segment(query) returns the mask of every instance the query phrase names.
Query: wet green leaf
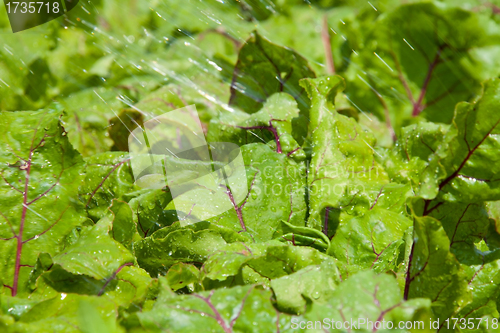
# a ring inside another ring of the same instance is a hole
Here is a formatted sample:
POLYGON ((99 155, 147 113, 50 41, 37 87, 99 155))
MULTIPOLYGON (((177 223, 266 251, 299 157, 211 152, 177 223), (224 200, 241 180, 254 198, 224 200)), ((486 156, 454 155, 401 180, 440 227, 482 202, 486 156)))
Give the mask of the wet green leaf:
POLYGON ((244 230, 256 241, 264 241, 272 239, 275 230, 282 219, 294 225, 303 226, 306 212, 305 193, 305 164, 289 158, 284 154, 279 154, 273 151, 266 145, 254 143, 243 146, 241 150, 246 168, 248 189, 248 196, 242 203, 236 203, 231 210, 209 220, 213 223, 239 231, 244 230))
POLYGON ((111 235, 114 239, 122 244, 127 248, 131 249, 132 242, 134 237, 137 233, 136 226, 133 220, 132 211, 127 203, 117 200, 113 200, 110 210, 113 216, 112 224, 111 235))
POLYGON ((25 294, 27 281, 40 253, 47 253, 54 255, 62 249, 63 241, 67 233, 85 219, 82 205, 76 199, 83 161, 80 155, 69 143, 66 134, 59 121, 60 113, 49 110, 34 112, 1 112, 0 127, 5 134, 0 141, 0 146, 2 166, 0 171, 2 178, 0 192, 2 198, 0 232, 0 250, 1 274, 5 292, 25 294))
POLYGON ((340 281, 340 276, 337 268, 333 260, 325 260, 319 265, 314 265, 308 266, 294 273, 270 281, 272 290, 276 296, 278 309, 287 313, 298 314, 305 311, 307 301, 319 302, 325 304, 333 297, 333 292, 340 281))
POLYGON ((258 112, 250 115, 246 113, 236 111, 236 112, 223 114, 218 120, 214 119, 211 121, 207 138, 208 142, 232 142, 242 145, 255 142, 268 142, 279 153, 283 153, 293 157, 299 160, 304 159, 305 155, 297 141, 303 142, 304 138, 294 137, 293 126, 294 121, 304 121, 305 119, 299 117, 299 110, 295 101, 292 96, 284 93, 278 93, 269 97, 258 112))
POLYGON ((457 102, 469 100, 480 92, 482 80, 496 76, 499 73, 480 58, 486 57, 481 53, 490 51, 498 55, 498 49, 491 49, 491 45, 498 45, 499 29, 491 20, 472 11, 468 11, 436 2, 425 2, 402 5, 373 20, 371 25, 362 24, 359 28, 369 31, 353 31, 350 35, 355 37, 350 40, 352 49, 357 53, 350 58, 353 62, 349 69, 348 77, 353 86, 349 90, 350 98, 363 110, 377 109, 378 115, 383 119, 389 114, 392 122, 398 128, 411 120, 411 117, 419 115, 433 122, 448 123, 452 122, 454 106, 457 102))
POLYGON ((200 272, 196 266, 180 262, 174 265, 167 271, 166 278, 170 287, 175 291, 187 287, 190 291, 194 291, 195 287, 200 279, 200 272))
POLYGON ((238 56, 238 61, 234 70, 233 79, 231 86, 231 96, 229 104, 236 106, 249 113, 254 113, 261 109, 264 101, 276 92, 286 92, 295 98, 300 109, 306 111, 308 107, 309 103, 304 93, 303 88, 299 86, 299 79, 310 77, 315 77, 315 73, 309 67, 308 63, 303 57, 291 50, 274 44, 262 37, 255 31, 241 49, 238 56))
POLYGON ((225 244, 240 241, 247 241, 247 238, 230 229, 205 222, 201 222, 183 227, 177 222, 170 226, 156 231, 152 235, 134 243, 134 251, 139 265, 155 277, 159 274, 163 275, 166 274, 170 267, 178 262, 193 263, 200 265, 205 261, 208 255, 225 244))
POLYGON ((312 101, 308 138, 312 143, 312 158, 308 174, 308 193, 310 209, 309 213, 308 226, 317 229, 323 229, 326 235, 332 235, 328 228, 327 209, 338 209, 352 202, 352 199, 360 193, 379 188, 387 181, 385 173, 374 159, 374 139, 370 134, 362 130, 355 120, 339 114, 335 109, 334 104, 336 94, 344 89, 344 80, 338 76, 330 76, 325 78, 307 79, 301 81, 312 101))
POLYGON ((410 255, 404 293, 406 298, 427 298, 432 300, 432 310, 435 317, 439 318, 441 322, 452 316, 457 309, 465 305, 471 301, 471 296, 468 287, 468 283, 464 271, 455 257, 450 251, 450 242, 442 225, 439 221, 431 217, 414 217, 414 225, 413 244, 410 255))
POLYGON ((272 292, 259 286, 251 285, 226 289, 214 290, 190 295, 172 296, 165 300, 157 302, 151 311, 140 313, 139 316, 142 326, 154 332, 161 332, 166 327, 176 332, 191 332, 202 326, 204 331, 217 332, 243 331, 248 332, 274 331, 278 328, 282 329, 290 326, 290 317, 282 314, 277 313, 271 302, 272 292), (170 313, 166 317, 165 313, 170 313))
POLYGON ((86 296, 60 293, 55 297, 38 303, 20 317, 19 321, 9 326, 6 332, 61 332, 120 332, 116 322, 117 312, 116 306, 112 301, 94 296, 86 296))
POLYGON ((130 167, 128 154, 120 152, 109 152, 101 154, 97 154, 86 159, 85 174, 85 179, 79 190, 79 195, 80 199, 84 204, 90 217, 95 221, 103 217, 108 212, 108 208, 111 204, 113 199, 121 199, 128 193, 137 189, 134 184, 134 178, 130 167))
POLYGON ((369 269, 382 273, 394 270, 398 263, 404 244, 404 233, 412 224, 411 220, 400 214, 384 209, 375 207, 361 216, 352 218, 347 223, 340 225, 331 241, 331 245, 327 253, 337 258, 340 270, 343 276, 348 276, 360 270, 369 269))
POLYGON ((363 331, 372 331, 377 320, 381 326, 383 319, 388 330, 387 322, 391 322, 396 329, 400 321, 414 320, 423 322, 420 327, 429 329, 428 325, 430 301, 422 298, 418 298, 407 301, 403 300, 396 282, 394 278, 386 274, 377 275, 372 270, 355 274, 337 287, 326 304, 314 302, 308 305, 308 310, 304 315, 304 319, 314 322, 318 320, 322 321, 327 317, 329 326, 323 326, 327 329, 331 328, 335 332, 342 331, 331 326, 333 320, 333 325, 337 322, 347 323, 350 329, 357 329, 363 331), (364 323, 359 321, 360 318, 364 319, 364 323))
POLYGON ((129 205, 132 210, 134 223, 137 225, 137 230, 142 237, 149 236, 157 230, 170 225, 178 220, 177 214, 175 210, 167 210, 167 206, 172 200, 171 193, 167 190, 159 189, 161 190, 152 190, 139 195, 131 200, 130 200, 129 205))
MULTIPOLYGON (((475 103, 461 103, 457 105, 452 125, 435 152, 429 158, 430 164, 421 177, 422 184, 419 193, 424 199, 434 199, 437 195, 438 199, 454 202, 475 202, 496 200, 500 198, 499 182, 498 177, 500 173, 498 156, 495 152, 499 149, 498 135, 500 131, 500 114, 496 111, 500 102, 500 79, 488 80, 484 85, 484 92, 481 98, 475 103)), ((431 209, 434 205, 429 205, 426 210, 431 209)))

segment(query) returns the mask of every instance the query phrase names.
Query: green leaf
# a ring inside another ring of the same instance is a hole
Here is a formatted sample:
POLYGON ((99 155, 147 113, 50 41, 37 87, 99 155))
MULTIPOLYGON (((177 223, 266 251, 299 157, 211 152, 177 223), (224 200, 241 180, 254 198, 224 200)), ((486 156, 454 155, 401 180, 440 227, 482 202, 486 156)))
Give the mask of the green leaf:
POLYGON ((500 222, 500 201, 495 201, 493 202, 485 202, 487 211, 488 209, 488 214, 491 218, 495 220, 496 229, 498 230, 499 225, 498 225, 500 222))
POLYGON ((45 300, 55 297, 60 293, 100 296, 107 299, 111 300, 116 304, 125 307, 129 307, 140 306, 148 296, 154 285, 154 281, 149 274, 140 268, 126 264, 121 266, 108 277, 99 280, 86 275, 81 275, 73 274, 65 270, 59 265, 52 267, 51 270, 41 275, 37 282, 36 289, 31 295, 32 298, 38 300, 45 300))
POLYGON ((239 231, 243 229, 249 233, 255 241, 264 241, 272 239, 273 234, 280 221, 284 220, 294 225, 303 226, 306 212, 305 193, 305 164, 301 162, 296 162, 285 155, 274 152, 266 145, 254 143, 243 146, 241 150, 246 168, 248 189, 248 196, 243 202, 233 204, 233 209, 209 220, 213 223, 239 231))
POLYGON ((264 243, 248 244, 238 243, 228 244, 209 256, 205 262, 201 270, 203 279, 226 281, 232 284, 241 284, 256 283, 254 279, 265 281, 272 279, 279 278, 291 274, 311 265, 319 265, 326 261, 332 261, 330 257, 310 247, 301 247, 285 244, 274 241, 264 243), (245 270, 246 266, 252 270, 245 270))
POLYGON ((346 277, 360 270, 370 269, 380 273, 387 272, 395 269, 404 243, 404 233, 412 225, 412 221, 406 217, 398 213, 375 207, 361 216, 352 218, 346 223, 340 225, 331 241, 331 245, 327 253, 337 258, 340 271, 346 277))
POLYGON ((108 55, 98 59, 92 66, 89 71, 89 73, 95 75, 103 77, 108 77, 109 75, 110 69, 112 64, 115 59, 115 55, 108 55))
MULTIPOLYGON (((147 95, 134 105, 134 109, 143 111, 148 110, 147 114, 151 116, 160 116, 167 112, 195 104, 202 125, 205 129, 210 120, 221 112, 227 112, 228 109, 234 111, 220 101, 226 101, 229 96, 227 89, 227 85, 218 84, 214 85, 213 78, 207 77, 205 72, 203 75, 198 74, 195 80, 198 85, 194 86, 188 86, 170 83, 154 91, 147 95), (205 94, 209 94, 218 105, 213 104, 205 98, 208 95, 200 95, 200 89, 205 94)), ((172 56, 184 53, 181 58, 185 61, 185 50, 172 50, 172 56)), ((204 58, 199 61, 206 61, 208 58, 204 58)), ((188 66, 185 70, 187 71, 192 66, 188 66)))
POLYGON ((34 266, 29 278, 28 282, 28 286, 31 291, 35 290, 36 288, 36 282, 39 276, 46 271, 48 271, 53 265, 53 261, 49 253, 41 253, 38 258, 36 263, 34 266))
POLYGON ((466 277, 464 272, 456 258, 450 251, 450 242, 442 225, 439 221, 431 217, 414 217, 414 241, 411 250, 407 270, 405 289, 405 299, 420 298, 427 298, 432 300, 432 309, 434 316, 442 322, 453 315, 456 310, 470 302, 471 298, 466 277))
POLYGON ((378 150, 383 155, 381 159, 384 167, 392 181, 402 183, 410 183, 413 188, 418 188, 420 184, 420 178, 430 163, 429 159, 437 149, 445 136, 449 129, 449 125, 436 124, 429 122, 420 122, 420 123, 407 126, 401 129, 398 140, 394 149, 384 151, 378 150))
MULTIPOLYGON (((262 255, 262 253, 266 251, 267 245, 266 243, 259 243, 248 245, 239 242, 237 243, 228 244, 210 254, 201 269, 202 279, 205 280, 215 280, 224 281, 230 279, 234 280, 234 277, 239 277, 242 273, 242 269, 247 265, 249 261, 262 255)), ((239 282, 239 284, 244 284, 244 280, 242 276, 239 282)), ((235 283, 233 280, 231 283, 235 283)))
MULTIPOLYGON (((495 153, 500 147, 498 136, 500 132, 500 114, 496 111, 500 103, 500 79, 488 80, 484 85, 484 92, 481 98, 475 103, 461 103, 457 105, 452 125, 435 152, 429 158, 430 164, 421 177, 422 184, 418 194, 427 199, 437 199, 453 202, 474 202, 496 200, 500 199, 500 163, 499 156, 495 153)), ((424 215, 434 206, 427 204, 424 210, 424 215)))
POLYGON ((109 152, 100 154, 86 158, 85 179, 79 190, 79 195, 80 199, 84 204, 90 217, 95 221, 105 216, 113 199, 123 199, 126 194, 137 189, 135 185, 132 171, 130 167, 129 158, 128 154, 120 152, 109 152))
POLYGON ((145 299, 149 297, 151 292, 154 288, 155 281, 151 278, 147 272, 138 267, 122 265, 121 267, 105 280, 104 284, 99 291, 98 295, 100 295, 114 301, 115 303, 125 307, 137 304, 142 304, 145 299))
MULTIPOLYGON (((39 34, 28 34, 18 35, 7 33, 4 37, 5 48, 0 51, 0 74, 5 84, 2 84, 0 90, 0 109, 12 111, 17 110, 35 110, 44 107, 47 102, 46 97, 47 88, 53 88, 55 72, 47 68, 47 56, 55 46, 56 42, 53 38, 41 38, 39 34), (36 102, 26 95, 24 91, 28 91, 35 96, 37 95, 37 84, 31 85, 27 76, 41 84, 40 91, 41 99, 36 102), (38 68, 42 70, 39 73, 34 71, 30 74, 29 69, 30 65, 34 69, 38 68), (48 82, 43 82, 43 76, 46 76, 48 82)), ((51 35, 50 28, 44 31, 44 36, 51 35)), ((6 20, 8 16, 4 16, 5 23, 1 27, 8 26, 6 20)), ((51 92, 50 97, 55 96, 51 92)))
POLYGON ((498 317, 496 301, 500 292, 499 284, 495 281, 500 278, 499 261, 500 253, 496 247, 489 248, 489 239, 499 237, 484 205, 472 203, 468 204, 442 203, 428 214, 441 222, 450 242, 450 250, 457 258, 464 273, 472 299, 468 304, 462 304, 451 317, 464 318, 478 318, 488 315, 492 317, 498 317))
POLYGON ((89 302, 81 301, 78 310, 79 321, 81 326, 81 331, 85 333, 101 333, 117 331, 115 326, 115 322, 109 319, 107 323, 98 311, 94 307, 94 305, 89 302))
POLYGON ((142 326, 152 332, 161 332, 167 327, 171 330, 177 332, 192 332, 202 327, 204 331, 217 332, 269 332, 285 328, 290 324, 290 317, 282 314, 278 314, 271 302, 272 292, 259 286, 252 285, 246 286, 215 290, 189 295, 172 296, 165 300, 157 302, 151 311, 143 312, 138 314, 142 326), (165 317, 165 313, 170 314, 165 317))
POLYGON ((455 104, 460 101, 468 100, 480 92, 480 81, 499 75, 496 66, 482 60, 484 52, 493 51, 488 57, 496 58, 499 50, 491 50, 490 46, 499 44, 499 30, 490 19, 470 11, 443 5, 439 2, 427 2, 402 5, 379 17, 369 27, 365 23, 359 27, 369 31, 356 31, 352 33, 351 46, 356 53, 352 58, 348 76, 353 85, 349 90, 351 100, 363 110, 376 110, 381 117, 388 117, 388 112, 393 123, 398 128, 408 122, 410 118, 419 115, 433 122, 451 123, 455 104))
POLYGON ((113 215, 112 224, 111 234, 114 239, 122 244, 129 249, 131 249, 132 243, 134 236, 137 232, 135 223, 134 223, 132 215, 132 211, 130 207, 126 202, 115 200, 113 200, 110 210, 113 215))
POLYGON ((343 72, 347 67, 349 63, 349 57, 352 53, 344 39, 339 36, 345 29, 345 25, 341 22, 347 22, 355 16, 362 6, 370 6, 362 1, 355 4, 351 2, 349 6, 341 5, 323 10, 317 7, 317 3, 306 10, 303 6, 291 5, 288 1, 285 8, 288 15, 273 15, 263 22, 257 27, 259 33, 276 43, 291 48, 306 58, 316 73, 322 73, 327 74, 325 51, 325 42, 322 38, 322 34, 318 31, 320 28, 325 29, 322 19, 325 15, 330 29, 330 41, 334 62, 334 66, 337 73, 343 72))
POLYGON ((194 291, 200 279, 200 273, 196 266, 180 262, 174 265, 167 271, 166 278, 170 287, 175 291, 187 287, 190 291, 194 291))
POLYGON ((78 240, 75 243, 64 249, 64 251, 52 257, 53 263, 59 265, 65 270, 73 274, 89 276, 96 279, 104 279, 112 274, 122 266, 134 261, 132 254, 121 244, 110 237, 111 222, 107 219, 103 219, 94 226, 89 228, 83 229, 78 240))
POLYGON ((294 273, 272 280, 270 284, 276 297, 277 303, 278 310, 288 313, 297 314, 303 313, 306 308, 306 301, 312 301, 325 304, 331 298, 336 287, 340 282, 339 273, 333 260, 325 260, 319 265, 314 265, 308 266, 294 273))
MULTIPOLYGON (((323 304, 316 302, 308 305, 307 311, 304 315, 305 320, 312 321, 313 327, 315 321, 322 321, 326 318, 333 321, 343 323, 347 321, 350 329, 358 329, 364 331, 372 331, 375 327, 369 325, 370 320, 374 326, 376 321, 382 326, 382 320, 386 321, 386 330, 388 321, 392 322, 394 328, 398 327, 399 322, 422 320, 421 328, 428 328, 430 300, 424 299, 413 299, 409 301, 403 301, 399 288, 394 278, 384 274, 378 275, 371 271, 364 271, 354 275, 338 286, 333 292, 327 304, 323 304), (365 323, 358 324, 360 318, 364 319, 365 323), (353 322, 358 325, 351 326, 353 322)), ((335 332, 334 327, 322 326, 326 328, 332 328, 335 332)), ((292 323, 301 321, 296 319, 292 323)), ((326 322, 331 325, 331 321, 326 322)))
POLYGON ((36 112, 1 112, 0 117, 0 128, 5 135, 0 139, 1 181, 0 194, 2 198, 0 232, 0 270, 4 286, 4 292, 11 291, 13 295, 26 293, 26 283, 40 253, 55 254, 62 248, 64 237, 72 229, 84 221, 83 207, 76 199, 83 161, 78 152, 72 148, 59 121, 60 113, 49 110, 43 110, 36 112))
POLYGON ((222 114, 219 119, 212 119, 207 137, 208 142, 232 142, 241 146, 245 144, 264 141, 264 143, 271 141, 271 146, 273 146, 278 153, 284 153, 299 160, 305 158, 305 154, 301 149, 297 141, 302 142, 304 138, 294 138, 292 130, 294 121, 299 119, 299 110, 295 101, 289 94, 283 93, 276 93, 271 96, 264 103, 262 109, 251 115, 238 111, 222 114))
POLYGON ((20 317, 19 321, 9 326, 6 332, 62 332, 60 333, 100 332, 90 330, 95 328, 94 324, 100 324, 98 329, 105 329, 105 332, 119 332, 116 322, 117 312, 116 306, 112 301, 94 296, 86 296, 62 293, 50 299, 38 303, 20 317))
POLYGON ((227 243, 232 243, 238 241, 246 241, 247 238, 230 229, 205 222, 199 222, 182 228, 178 222, 172 225, 156 231, 152 235, 134 243, 134 250, 137 261, 141 267, 150 273, 153 277, 166 274, 170 267, 178 262, 202 264, 205 261, 209 254, 227 243))
POLYGON ((167 205, 173 200, 170 191, 167 189, 159 189, 146 192, 129 201, 129 205, 132 210, 134 223, 137 225, 137 230, 142 237, 146 237, 152 234, 157 230, 170 225, 178 220, 177 214, 175 210, 166 210, 167 205))
POLYGON ((109 125, 108 120, 115 115, 112 110, 122 108, 122 103, 114 97, 116 97, 116 91, 102 88, 96 89, 87 89, 73 93, 62 99, 55 106, 66 112, 62 118, 64 126, 69 133, 68 136, 71 143, 82 155, 86 157, 109 150, 112 146, 113 142, 107 134, 106 129, 109 125), (105 104, 102 99, 108 101, 105 104))
POLYGON ((271 96, 274 92, 285 92, 293 96, 297 101, 299 108, 305 112, 309 104, 298 81, 303 78, 315 77, 315 73, 309 67, 306 60, 301 56, 289 49, 275 45, 259 35, 255 31, 240 50, 237 63, 234 72, 231 87, 231 96, 229 104, 236 106, 249 113, 254 113, 261 109, 265 100, 271 96))
POLYGON ((6 295, 0 295, 0 310, 2 314, 7 314, 11 316, 17 321, 22 315, 30 310, 37 302, 36 300, 26 299, 24 298, 14 297, 6 295))
POLYGON ((101 219, 95 226, 83 228, 80 233, 77 240, 72 244, 68 246, 60 253, 52 258, 52 263, 40 277, 37 281, 35 290, 32 296, 38 299, 47 299, 61 292, 94 295, 100 296, 104 294, 108 298, 113 300, 116 304, 127 305, 135 299, 140 299, 145 297, 152 280, 144 270, 136 267, 131 267, 134 260, 133 255, 121 244, 111 237, 112 220, 108 217, 101 219))
POLYGON ((491 221, 483 204, 478 204, 470 203, 466 205, 464 204, 448 203, 444 202, 439 204, 427 216, 431 216, 440 221, 448 237, 450 244, 450 250, 456 257, 459 262, 467 264, 474 263, 477 259, 476 243, 478 243, 490 236, 490 227, 491 221))
POLYGON ((38 58, 28 65, 28 73, 25 78, 24 89, 24 94, 29 97, 33 101, 37 101, 41 99, 45 99, 50 95, 48 90, 57 83, 51 72, 45 59, 38 58))
MULTIPOLYGON (((46 299, 58 292, 89 294, 99 295, 103 293, 108 285, 124 267, 132 265, 134 257, 124 246, 113 239, 109 236, 112 220, 105 217, 92 227, 84 227, 80 232, 77 239, 71 244, 64 248, 62 252, 52 257, 50 265, 37 281, 36 288, 36 294, 38 299, 46 299)), ((31 280, 36 279, 37 275, 32 275, 31 280)), ((37 264, 36 269, 43 269, 37 264)), ((38 262, 42 262, 42 255, 38 262)), ((43 261, 49 261, 46 257, 43 261)))
MULTIPOLYGON (((472 295, 471 302, 461 307, 452 317, 465 318, 481 318, 485 316, 492 318, 498 318, 498 298, 500 294, 500 263, 498 250, 492 253, 478 251, 478 259, 475 264, 462 265, 466 275, 472 295)), ((483 331, 486 331, 483 324, 483 331)))
POLYGON ((335 109, 333 103, 338 91, 342 90, 344 86, 344 80, 338 76, 331 76, 326 78, 308 79, 301 81, 312 101, 312 106, 310 111, 309 140, 313 143, 312 150, 312 157, 307 180, 309 191, 309 213, 308 226, 317 229, 323 228, 324 233, 331 236, 333 232, 329 231, 326 211, 332 209, 339 209, 343 206, 348 204, 360 193, 371 190, 375 187, 377 191, 387 180, 384 171, 379 167, 374 158, 374 139, 370 134, 362 130, 355 120, 339 114, 335 109))

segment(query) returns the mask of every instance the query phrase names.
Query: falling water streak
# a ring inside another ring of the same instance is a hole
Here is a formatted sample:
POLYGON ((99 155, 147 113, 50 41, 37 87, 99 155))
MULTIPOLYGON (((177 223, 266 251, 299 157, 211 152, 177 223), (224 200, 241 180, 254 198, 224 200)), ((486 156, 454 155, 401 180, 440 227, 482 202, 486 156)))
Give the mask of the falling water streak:
POLYGON ((382 95, 373 87, 365 80, 358 74, 357 73, 357 77, 363 82, 374 92, 380 97, 382 97, 382 95))
POLYGON ((12 56, 13 56, 13 54, 9 49, 11 48, 7 45, 4 45, 4 49, 12 56))
MULTIPOLYGON (((122 95, 120 95, 115 98, 133 109, 137 111, 148 118, 153 118, 154 120, 154 114, 152 113, 148 113, 136 107, 129 99, 122 95)), ((158 120, 155 121, 159 122, 158 120)))
POLYGON ((375 53, 374 51, 375 56, 381 61, 393 72, 395 71, 380 57, 376 52, 375 53))
POLYGON ((27 205, 23 203, 22 202, 22 206, 26 208, 36 215, 48 222, 50 222, 49 220, 38 213, 27 205))
MULTIPOLYGON (((115 111, 110 107, 110 109, 113 113, 120 121, 131 134, 140 144, 142 144, 141 142, 133 133, 127 126, 115 111)), ((97 93, 95 89, 94 88, 94 93, 107 105, 109 104, 97 93)))
POLYGON ((374 80, 372 81, 381 82, 386 86, 386 87, 390 89, 391 92, 393 97, 404 103, 408 102, 407 101, 407 95, 404 94, 400 92, 395 88, 389 84, 387 84, 383 78, 379 77, 378 77, 372 73, 368 73, 363 70, 361 66, 359 66, 356 62, 352 62, 350 58, 344 57, 343 56, 344 61, 348 62, 349 66, 353 66, 359 71, 365 75, 368 76, 374 80))
POLYGON ((89 5, 93 7, 93 9, 96 14, 99 14, 99 12, 96 6, 90 1, 88 1, 89 5))
POLYGON ((380 157, 382 158, 382 156, 370 145, 363 139, 361 140, 370 148, 371 148, 372 151, 380 157))
POLYGON ((413 50, 415 50, 413 46, 404 38, 403 37, 404 42, 413 50))
POLYGON ((121 98, 121 101, 127 104, 128 106, 128 103, 133 103, 133 100, 128 97, 129 96, 123 95, 118 95, 119 98, 117 99, 121 98))
POLYGON ((141 125, 133 118, 128 114, 126 114, 127 116, 137 127, 142 129, 141 125))
POLYGON ((344 97, 358 109, 365 117, 371 121, 374 121, 360 108, 345 94, 344 93, 344 97))
MULTIPOLYGON (((171 78, 178 82, 182 86, 186 86, 193 89, 208 101, 217 104, 227 111, 234 112, 234 109, 227 104, 222 102, 202 89, 189 79, 164 68, 155 61, 150 62, 152 63, 147 62, 150 68, 155 72, 166 78, 171 78)), ((97 27, 90 23, 82 20, 83 24, 92 29, 92 34, 96 33, 108 38, 114 40, 119 44, 121 43, 130 44, 131 40, 125 36, 118 38, 105 33, 97 27)), ((203 62, 208 62, 210 66, 219 72, 223 69, 208 58, 204 52, 197 47, 191 44, 186 42, 185 45, 201 52, 200 56, 204 58, 203 62)), ((235 36, 239 36, 235 38, 244 41, 239 35, 239 28, 233 29, 230 27, 225 27, 227 32, 235 36)), ((201 62, 191 58, 191 62, 193 63, 203 71, 208 72, 207 67, 202 64, 201 62)), ((144 70, 142 66, 131 60, 127 61, 140 71, 144 70)), ((160 41, 160 39, 155 39, 146 29, 143 33, 147 36, 152 36, 153 40, 160 41)), ((178 30, 189 38, 193 39, 192 36, 185 32, 186 31, 178 30)), ((108 48, 107 47, 106 53, 110 54, 117 53, 108 48)), ((127 102, 126 104, 142 113, 141 110, 137 110, 134 106, 127 102)), ((160 12, 155 12, 161 17, 160 12)), ((161 41, 163 42, 163 39, 168 40, 165 36, 161 41)), ((207 17, 207 13, 204 13, 204 17, 207 17)), ((131 49, 127 49, 127 52, 131 52, 131 49)), ((208 17, 209 20, 213 21, 212 18, 208 17)))
MULTIPOLYGON (((181 86, 183 85, 188 87, 196 91, 200 95, 206 99, 218 105, 227 111, 234 112, 235 110, 226 103, 221 102, 220 100, 199 88, 196 84, 184 75, 179 75, 175 73, 175 72, 165 68, 162 69, 166 76, 171 78, 178 82, 181 86)), ((156 67, 162 66, 159 63, 156 67)))
POLYGON ((96 95, 107 105, 107 102, 97 93, 95 89, 93 90, 96 95))
POLYGON ((260 137, 255 133, 251 130, 249 130, 250 133, 258 138, 264 143, 266 143, 266 141, 262 138, 260 137))
POLYGON ((169 149, 166 147, 165 148, 166 150, 175 157, 179 159, 179 157, 169 149))
POLYGON ((86 13, 90 15, 91 14, 90 11, 87 10, 83 4, 81 7, 86 13))
POLYGON ((368 0, 368 4, 376 11, 378 11, 376 7, 369 1, 368 0))
POLYGON ((139 144, 143 144, 142 143, 134 134, 133 131, 131 131, 125 123, 113 109, 111 107, 111 110, 124 126, 131 135, 136 139, 139 144))
POLYGON ((1 82, 6 86, 10 88, 10 84, 9 86, 4 80, 0 79, 0 83, 1 82))

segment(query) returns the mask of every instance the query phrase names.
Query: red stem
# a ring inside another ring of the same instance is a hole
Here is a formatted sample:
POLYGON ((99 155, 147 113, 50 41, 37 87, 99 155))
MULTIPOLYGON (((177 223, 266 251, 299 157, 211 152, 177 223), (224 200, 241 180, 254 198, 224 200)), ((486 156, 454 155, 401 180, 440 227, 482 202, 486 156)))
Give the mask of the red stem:
POLYGON ((98 296, 100 296, 104 293, 105 289, 107 286, 116 276, 124 267, 130 266, 134 265, 131 263, 127 263, 122 265, 107 279, 107 280, 101 289, 98 294, 98 296))
POLYGON ((214 291, 212 291, 210 295, 206 298, 200 295, 196 294, 192 295, 204 301, 210 308, 213 312, 215 316, 217 323, 221 326, 225 333, 232 333, 233 330, 232 330, 230 326, 229 328, 219 312, 210 300, 211 296, 212 296, 214 291))
POLYGON ((85 207, 87 208, 89 205, 92 199, 95 195, 98 190, 102 187, 104 183, 118 167, 127 162, 130 161, 130 158, 129 158, 122 161, 115 165, 114 166, 112 170, 104 177, 100 183, 96 188, 91 194, 87 202, 85 207))
POLYGON ((322 39, 325 52, 326 61, 327 73, 330 74, 335 74, 335 69, 333 57, 332 52, 332 48, 330 39, 329 28, 327 17, 327 15, 324 15, 323 20, 323 24, 321 34, 322 39))
POLYGON ((227 190, 226 191, 226 192, 229 197, 232 204, 237 214, 238 219, 243 230, 243 231, 247 231, 246 228, 243 218, 242 213, 241 207, 243 206, 238 206, 235 201, 234 197, 231 191, 228 187, 224 185, 219 185, 227 190))
POLYGON ((269 122, 270 126, 269 125, 269 130, 273 133, 277 147, 277 153, 282 153, 282 147, 281 149, 280 139, 276 129, 272 124, 270 120, 269 122))
POLYGON ((443 50, 444 46, 440 46, 437 52, 433 61, 430 65, 419 96, 417 101, 414 103, 413 107, 412 116, 417 116, 422 112, 425 107, 422 103, 424 98, 434 70, 440 60, 441 51, 443 50))
MULTIPOLYGON (((28 190, 29 181, 32 162, 33 148, 33 141, 30 150, 29 157, 27 161, 27 166, 26 173, 24 190, 23 195, 23 207, 19 231, 16 236, 17 241, 16 258, 13 283, 12 290, 12 297, 17 295, 18 288, 19 274, 21 266, 20 262, 22 253, 23 243, 23 234, 26 217, 27 210, 28 190)), ((36 130, 35 133, 36 136, 36 130)))
POLYGON ((278 136, 277 129, 273 126, 272 122, 273 120, 280 121, 277 119, 271 119, 269 122, 269 126, 251 126, 247 127, 241 126, 234 126, 234 127, 247 130, 256 129, 261 129, 268 130, 272 132, 275 139, 276 144, 277 148, 277 153, 282 153, 282 149, 281 147, 279 135, 278 136))
POLYGON ((415 246, 413 242, 411 249, 408 262, 408 268, 406 274, 405 283, 404 296, 404 300, 408 300, 410 284, 413 279, 411 279, 410 275, 412 260, 415 246))

